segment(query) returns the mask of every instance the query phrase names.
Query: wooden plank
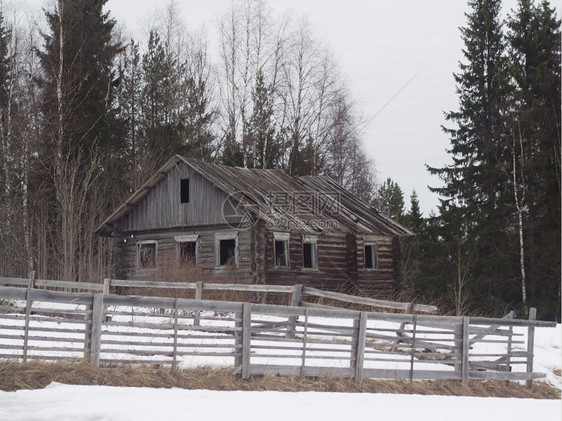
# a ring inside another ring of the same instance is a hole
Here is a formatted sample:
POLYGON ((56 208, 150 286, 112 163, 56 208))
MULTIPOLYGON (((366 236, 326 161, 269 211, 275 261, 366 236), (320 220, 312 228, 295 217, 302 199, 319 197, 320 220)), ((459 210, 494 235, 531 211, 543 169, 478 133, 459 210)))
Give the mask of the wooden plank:
POLYGON ((100 361, 101 339, 101 333, 104 303, 104 294, 93 294, 92 313, 92 321, 90 346, 91 346, 89 351, 90 357, 90 362, 95 368, 99 368, 100 361))
MULTIPOLYGON (((403 310, 403 311, 407 309, 410 303, 405 303, 374 299, 365 297, 360 297, 329 291, 321 290, 309 287, 303 287, 303 294, 305 294, 342 301, 355 304, 359 304, 389 309, 403 310)), ((437 307, 428 305, 414 304, 412 309, 413 311, 433 313, 437 312, 437 307)))
POLYGON ((357 342, 355 348, 356 353, 355 358, 355 374, 354 372, 355 383, 359 384, 362 380, 363 376, 364 361, 365 355, 366 329, 367 323, 367 315, 365 312, 361 312, 358 325, 357 342))
MULTIPOLYGON (((251 374, 262 375, 273 375, 292 376, 296 376, 300 374, 300 368, 298 367, 287 365, 271 365, 253 364, 251 367, 251 374)), ((337 377, 352 378, 352 371, 348 368, 326 367, 306 367, 303 373, 303 376, 312 377, 337 377)))
MULTIPOLYGON (((203 287, 203 283, 199 280, 196 284, 195 297, 196 300, 201 300, 202 298, 203 287)), ((200 311, 196 311, 194 315, 194 319, 193 324, 195 326, 200 326, 200 311)))
POLYGON ((251 350, 251 323, 252 305, 249 303, 244 303, 243 308, 243 320, 242 343, 242 379, 248 379, 250 375, 250 368, 251 360, 250 362, 251 350))
POLYGON ((462 349, 462 368, 461 377, 463 385, 468 386, 469 378, 469 350, 470 346, 469 325, 469 317, 464 316, 463 325, 463 337, 462 342, 463 340, 462 349))
MULTIPOLYGON (((305 310, 305 318, 303 330, 302 341, 302 353, 301 368, 301 372, 300 374, 302 377, 306 367, 306 356, 307 346, 308 334, 307 336, 308 330, 308 312, 309 311, 305 310)), ((294 326, 293 324, 293 328, 294 330, 294 326)), ((300 296, 299 299, 300 301, 300 296)))
POLYGON ((0 284, 11 286, 19 286, 24 287, 28 286, 28 282, 29 282, 28 278, 18 278, 4 277, 0 277, 0 284))
POLYGON ((546 376, 545 373, 539 373, 517 372, 506 372, 484 371, 471 371, 469 375, 471 379, 484 380, 492 380, 515 381, 531 381, 534 379, 543 378, 546 376))
POLYGON ((151 281, 129 280, 124 280, 112 279, 110 285, 111 287, 146 288, 178 289, 196 289, 196 283, 178 282, 161 282, 151 281))
POLYGON ((23 361, 26 362, 27 358, 28 347, 29 333, 29 329, 31 310, 32 304, 33 302, 31 298, 31 293, 32 289, 28 288, 26 294, 27 294, 25 315, 24 330, 23 354, 23 361))
MULTIPOLYGON (((410 369, 367 369, 364 370, 364 377, 376 379, 387 379, 406 380, 410 378, 410 369)), ((413 380, 425 380, 429 379, 442 380, 460 380, 461 372, 438 370, 415 370, 413 374, 413 380)))
POLYGON ((493 318, 475 317, 471 317, 471 324, 491 325, 495 324, 503 326, 521 326, 525 327, 529 326, 540 327, 556 327, 558 323, 551 321, 544 321, 533 319, 526 320, 522 319, 509 319, 493 318))
MULTIPOLYGON (((513 339, 513 328, 511 325, 509 328, 509 334, 507 342, 506 363, 506 371, 511 371, 511 363, 513 339)), ((509 319, 513 319, 515 316, 515 312, 512 310, 509 314, 509 319)))
POLYGON ((462 363, 463 341, 463 324, 459 323, 455 328, 454 333, 455 340, 454 351, 455 363, 454 361, 455 367, 455 371, 461 373, 462 369, 462 363))
MULTIPOLYGON (((531 325, 528 328, 528 337, 527 350, 528 354, 527 361, 527 373, 533 373, 533 361, 534 341, 535 327, 531 325)), ((536 318, 536 308, 530 308, 529 313, 529 321, 534 321, 536 318)), ((528 388, 532 388, 532 378, 527 380, 526 384, 528 388)))
POLYGON ((27 298, 27 290, 23 288, 13 287, 0 287, 0 297, 10 300, 26 300, 27 298))
POLYGON ((97 283, 75 282, 64 281, 54 280, 46 280, 38 279, 34 282, 36 287, 49 288, 63 288, 68 290, 75 289, 86 290, 94 292, 103 292, 103 284, 97 283))
MULTIPOLYGON (((298 307, 300 302, 303 288, 302 284, 296 284, 293 288, 291 299, 291 307, 298 307)), ((294 337, 295 331, 295 325, 297 320, 297 316, 290 316, 288 320, 288 324, 286 336, 289 337, 294 337)), ((305 318, 308 318, 308 313, 305 309, 305 318)))
POLYGON ((409 380, 413 382, 414 362, 416 343, 416 336, 417 320, 415 315, 414 314, 413 324, 413 328, 411 349, 410 366, 410 373, 409 380))
POLYGON ((174 324, 173 345, 173 358, 172 369, 175 373, 177 370, 177 360, 178 338, 178 316, 177 299, 175 300, 174 313, 174 324))
POLYGON ((30 273, 27 287, 28 289, 32 289, 35 287, 36 279, 36 274, 35 270, 32 270, 30 273))
MULTIPOLYGON (((404 331, 406 326, 406 322, 402 322, 400 325, 399 329, 396 333, 397 339, 396 337, 395 342, 396 344, 400 343, 400 337, 404 336, 404 331)), ((404 310, 404 314, 411 314, 413 310, 413 303, 408 303, 408 307, 404 310)))

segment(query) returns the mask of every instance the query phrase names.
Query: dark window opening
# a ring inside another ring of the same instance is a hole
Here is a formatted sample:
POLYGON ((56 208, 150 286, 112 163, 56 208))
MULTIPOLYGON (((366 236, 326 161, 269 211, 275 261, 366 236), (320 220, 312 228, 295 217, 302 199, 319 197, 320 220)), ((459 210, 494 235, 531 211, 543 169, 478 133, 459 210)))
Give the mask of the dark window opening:
POLYGON ((275 267, 289 267, 288 258, 288 241, 274 241, 275 257, 275 267))
POLYGON ((365 245, 364 249, 365 253, 365 268, 371 269, 375 269, 376 267, 376 250, 374 245, 365 245))
POLYGON ((196 242, 195 241, 191 242, 183 242, 179 243, 180 251, 180 264, 183 265, 190 264, 192 265, 196 263, 196 242))
POLYGON ((182 204, 186 203, 189 203, 190 190, 189 179, 181 179, 180 182, 180 195, 181 202, 182 204))
POLYGON ((220 240, 219 249, 220 247, 219 266, 228 265, 236 265, 236 239, 228 239, 226 240, 220 240))
POLYGON ((155 268, 155 264, 156 244, 152 243, 147 244, 139 244, 139 268, 144 269, 155 268))
POLYGON ((314 243, 303 243, 303 267, 306 268, 316 268, 316 244, 314 243))

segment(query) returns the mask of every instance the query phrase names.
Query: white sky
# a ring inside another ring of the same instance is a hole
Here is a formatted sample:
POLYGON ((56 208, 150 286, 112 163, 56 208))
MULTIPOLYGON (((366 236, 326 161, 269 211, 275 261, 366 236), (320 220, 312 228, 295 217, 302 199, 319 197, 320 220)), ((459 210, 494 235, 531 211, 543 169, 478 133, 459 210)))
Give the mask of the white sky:
MULTIPOLYGON (((458 28, 466 24, 465 13, 468 9, 466 0, 402 0, 398 2, 385 0, 269 0, 267 4, 279 13, 291 11, 296 18, 306 15, 313 27, 314 34, 325 42, 334 53, 362 114, 366 120, 371 119, 415 76, 411 83, 374 118, 364 131, 363 138, 367 154, 374 160, 379 183, 390 177, 400 185, 405 195, 406 207, 409 208, 409 196, 414 189, 418 192, 421 208, 425 215, 438 206, 438 197, 426 187, 440 185, 439 179, 426 171, 425 164, 439 167, 451 162, 445 149, 449 147, 449 139, 439 128, 445 123, 443 112, 457 109, 458 102, 452 73, 457 71, 463 45, 458 28)), ((230 7, 232 0, 177 0, 189 29, 205 27, 212 48, 218 17, 230 7)), ((113 16, 133 33, 138 32, 158 7, 163 7, 169 1, 149 0, 108 0, 107 7, 113 16)), ((53 0, 4 0, 4 3, 35 8, 53 0)), ((504 12, 516 7, 516 0, 504 0, 504 12)))

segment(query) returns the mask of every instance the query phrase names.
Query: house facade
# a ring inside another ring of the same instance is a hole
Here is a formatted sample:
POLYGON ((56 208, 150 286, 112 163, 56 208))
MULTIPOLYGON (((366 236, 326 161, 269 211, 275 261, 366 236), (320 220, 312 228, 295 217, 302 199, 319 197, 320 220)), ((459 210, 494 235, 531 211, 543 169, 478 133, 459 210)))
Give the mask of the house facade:
POLYGON ((413 234, 366 204, 329 178, 321 176, 292 177, 279 170, 237 168, 202 162, 177 155, 173 157, 99 227, 96 232, 100 235, 114 237, 114 277, 120 279, 155 279, 169 268, 196 267, 205 282, 216 282, 291 285, 296 283, 336 291, 361 292, 383 298, 392 298, 401 287, 399 236, 413 234))

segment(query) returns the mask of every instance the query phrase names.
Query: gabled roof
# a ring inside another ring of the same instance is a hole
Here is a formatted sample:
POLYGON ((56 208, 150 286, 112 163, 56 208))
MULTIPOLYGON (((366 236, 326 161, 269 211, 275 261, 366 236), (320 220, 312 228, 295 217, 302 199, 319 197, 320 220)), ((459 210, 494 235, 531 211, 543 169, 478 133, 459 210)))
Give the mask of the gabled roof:
POLYGON ((178 162, 183 162, 199 174, 268 224, 275 227, 281 218, 287 225, 306 234, 316 234, 327 231, 335 231, 381 235, 412 235, 413 233, 367 204, 327 176, 315 176, 293 177, 280 170, 270 169, 251 169, 208 163, 176 155, 167 162, 137 191, 97 228, 96 233, 103 236, 110 236, 113 230, 113 224, 132 211, 137 204, 159 183, 165 180, 165 176, 178 162))

